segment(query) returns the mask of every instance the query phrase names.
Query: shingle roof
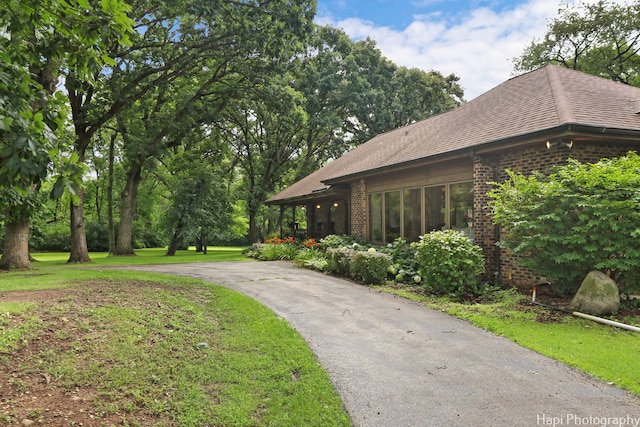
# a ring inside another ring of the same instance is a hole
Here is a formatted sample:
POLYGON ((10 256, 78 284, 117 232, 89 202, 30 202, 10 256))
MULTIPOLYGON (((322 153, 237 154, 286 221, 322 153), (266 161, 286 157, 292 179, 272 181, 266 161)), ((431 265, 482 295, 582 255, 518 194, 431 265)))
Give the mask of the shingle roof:
POLYGON ((303 197, 329 188, 326 182, 396 165, 536 133, 570 124, 601 128, 640 131, 640 88, 634 87, 554 65, 548 65, 534 71, 512 78, 456 109, 377 136, 349 152, 269 199, 270 203, 303 197))

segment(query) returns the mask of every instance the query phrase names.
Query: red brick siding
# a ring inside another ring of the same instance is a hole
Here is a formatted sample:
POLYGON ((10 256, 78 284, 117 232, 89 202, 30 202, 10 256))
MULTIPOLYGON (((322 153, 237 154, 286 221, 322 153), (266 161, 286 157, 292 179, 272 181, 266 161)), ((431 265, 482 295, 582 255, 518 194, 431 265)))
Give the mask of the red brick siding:
POLYGON ((357 239, 363 239, 367 237, 367 213, 366 186, 363 178, 359 181, 351 184, 351 213, 350 211, 351 219, 351 227, 350 234, 357 239))

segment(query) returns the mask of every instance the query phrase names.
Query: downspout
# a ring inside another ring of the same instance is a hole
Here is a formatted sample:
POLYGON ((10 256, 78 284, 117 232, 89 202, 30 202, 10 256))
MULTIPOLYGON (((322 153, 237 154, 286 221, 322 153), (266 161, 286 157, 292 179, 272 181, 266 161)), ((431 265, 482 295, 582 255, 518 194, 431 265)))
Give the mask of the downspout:
POLYGON ((636 332, 640 332, 640 327, 635 326, 626 324, 595 316, 575 311, 567 310, 561 308, 548 305, 536 302, 536 287, 534 286, 533 288, 531 304, 540 306, 548 309, 557 311, 561 312, 603 324, 616 327, 627 330, 636 332))
MULTIPOLYGON (((494 278, 497 282, 501 275, 501 250, 498 244, 500 237, 500 224, 494 224, 494 246, 496 265, 496 269, 494 273, 494 278)), ((495 183, 498 183, 499 175, 498 168, 498 164, 497 160, 490 166, 493 168, 494 180, 495 183)))

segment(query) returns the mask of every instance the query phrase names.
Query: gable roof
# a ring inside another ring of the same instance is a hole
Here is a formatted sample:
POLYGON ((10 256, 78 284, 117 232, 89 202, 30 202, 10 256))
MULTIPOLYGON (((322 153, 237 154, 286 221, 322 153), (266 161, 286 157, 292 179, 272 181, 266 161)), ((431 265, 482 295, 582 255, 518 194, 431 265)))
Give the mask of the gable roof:
POLYGON ((615 129, 640 133, 640 88, 627 85, 555 65, 547 65, 534 71, 510 79, 458 108, 377 136, 357 147, 269 199, 266 203, 275 203, 307 197, 330 189, 328 182, 335 182, 369 172, 458 151, 500 142, 569 125, 577 125, 597 129, 615 129))

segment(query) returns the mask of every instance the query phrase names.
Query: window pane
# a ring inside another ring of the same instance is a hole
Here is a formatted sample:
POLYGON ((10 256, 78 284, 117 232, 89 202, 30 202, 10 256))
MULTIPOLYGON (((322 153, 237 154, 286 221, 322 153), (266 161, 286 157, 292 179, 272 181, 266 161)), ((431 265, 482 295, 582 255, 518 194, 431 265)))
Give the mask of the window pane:
POLYGON ((382 193, 374 193, 369 196, 369 208, 370 228, 369 232, 370 238, 373 242, 382 242, 382 232, 383 228, 382 219, 382 193))
POLYGON ((385 242, 391 242, 400 236, 400 220, 401 216, 400 201, 400 191, 394 191, 385 193, 385 242))
POLYGON ((422 193, 421 189, 413 189, 409 190, 404 190, 403 199, 404 223, 404 237, 409 241, 417 241, 421 233, 421 222, 422 216, 421 212, 422 202, 422 193))
POLYGON ((446 208, 445 201, 445 185, 429 187, 425 188, 426 202, 426 232, 429 232, 442 229, 446 225, 445 220, 445 212, 446 208))
POLYGON ((451 228, 463 231, 473 241, 473 182, 463 182, 465 183, 452 184, 450 188, 451 193, 450 208, 450 220, 451 228))

